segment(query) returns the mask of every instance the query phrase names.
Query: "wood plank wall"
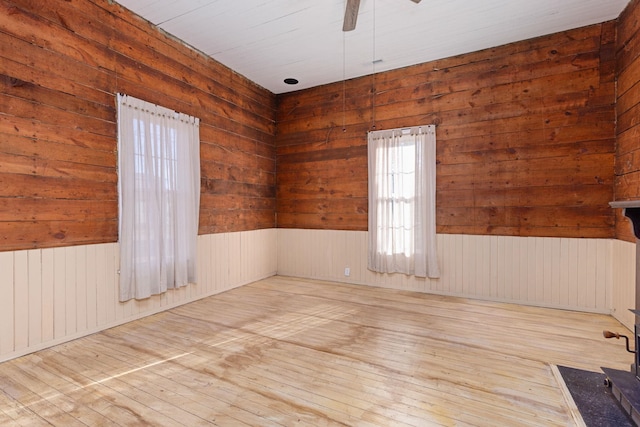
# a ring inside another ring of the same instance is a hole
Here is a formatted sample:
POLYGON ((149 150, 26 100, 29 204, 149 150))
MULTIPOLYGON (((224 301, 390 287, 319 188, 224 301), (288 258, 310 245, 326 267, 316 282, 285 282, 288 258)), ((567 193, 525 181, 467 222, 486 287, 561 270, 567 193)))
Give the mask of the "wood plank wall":
MULTIPOLYGON (((640 199, 640 123, 638 119, 640 113, 640 1, 635 0, 630 2, 626 9, 622 12, 618 20, 618 34, 616 47, 617 75, 618 80, 616 105, 617 121, 617 141, 615 163, 615 200, 622 200, 640 199)), ((630 222, 622 216, 621 210, 617 210, 616 233, 617 238, 631 241, 635 241, 630 222)))
POLYGON ((437 127, 437 232, 443 233, 530 236, 609 238, 614 236, 614 215, 607 203, 613 199, 613 166, 615 146, 615 21, 605 23, 347 81, 343 92, 343 83, 338 83, 278 96, 277 131, 277 226, 285 228, 367 230, 367 192, 366 131, 435 123, 437 127))
POLYGON ((150 24, 113 2, 102 0, 39 1, 35 0, 0 0, 0 226, 0 251, 41 248, 117 241, 117 198, 115 93, 120 92, 201 118, 202 191, 199 234, 270 228, 275 225, 275 95, 209 58, 159 31, 150 24))

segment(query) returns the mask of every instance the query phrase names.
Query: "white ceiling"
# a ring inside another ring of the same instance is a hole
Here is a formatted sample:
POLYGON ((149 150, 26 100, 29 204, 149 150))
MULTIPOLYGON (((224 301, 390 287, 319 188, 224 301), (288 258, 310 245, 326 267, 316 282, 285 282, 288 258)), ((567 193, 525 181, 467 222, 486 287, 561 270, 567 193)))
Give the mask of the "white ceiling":
POLYGON ((361 0, 360 11, 355 31, 342 33, 342 23, 346 0, 116 0, 121 4, 171 34, 267 89, 277 94, 443 58, 601 22, 617 18, 630 0, 423 0, 418 4, 408 0, 361 0), (289 76, 298 79, 299 85, 289 86, 282 81, 289 76))

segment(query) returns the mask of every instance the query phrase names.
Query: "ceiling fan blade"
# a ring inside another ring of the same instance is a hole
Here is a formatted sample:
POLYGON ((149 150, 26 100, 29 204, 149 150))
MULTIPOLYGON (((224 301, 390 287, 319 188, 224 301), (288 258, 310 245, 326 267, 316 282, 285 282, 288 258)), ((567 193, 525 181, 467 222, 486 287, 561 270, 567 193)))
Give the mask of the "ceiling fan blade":
POLYGON ((345 10, 343 25, 343 31, 350 31, 355 30, 358 13, 360 2, 360 0, 347 0, 347 4, 345 10))
POLYGON ((421 0, 412 0, 413 2, 417 4, 418 2, 419 4, 421 0))

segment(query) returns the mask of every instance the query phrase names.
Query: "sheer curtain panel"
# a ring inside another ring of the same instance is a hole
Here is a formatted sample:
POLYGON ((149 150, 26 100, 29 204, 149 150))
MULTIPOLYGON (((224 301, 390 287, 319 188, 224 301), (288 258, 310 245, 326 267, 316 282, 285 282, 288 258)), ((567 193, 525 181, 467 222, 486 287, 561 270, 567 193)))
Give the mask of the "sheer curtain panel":
POLYGON ((119 198, 120 284, 120 300, 143 299, 196 281, 196 249, 200 195, 199 119, 125 95, 117 94, 118 126, 119 198))
POLYGON ((368 229, 368 268, 373 271, 384 273, 401 273, 423 277, 438 278, 440 274, 437 260, 436 245, 435 197, 436 185, 436 138, 434 125, 400 129, 370 132, 368 136, 368 174, 369 196, 368 229))

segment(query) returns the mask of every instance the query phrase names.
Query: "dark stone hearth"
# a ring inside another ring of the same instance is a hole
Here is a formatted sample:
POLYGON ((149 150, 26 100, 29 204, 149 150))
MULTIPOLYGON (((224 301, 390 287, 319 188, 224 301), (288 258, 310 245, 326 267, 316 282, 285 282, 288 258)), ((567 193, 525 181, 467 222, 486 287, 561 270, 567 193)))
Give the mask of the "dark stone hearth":
POLYGON ((613 396, 619 401, 626 413, 630 414, 632 419, 636 425, 640 424, 640 384, 634 373, 628 371, 624 371, 607 368, 602 368, 611 383, 613 396))
POLYGON ((605 386, 606 375, 602 373, 593 372, 561 366, 557 367, 580 412, 587 427, 633 427, 635 425, 619 403, 613 395, 611 388, 605 386))

